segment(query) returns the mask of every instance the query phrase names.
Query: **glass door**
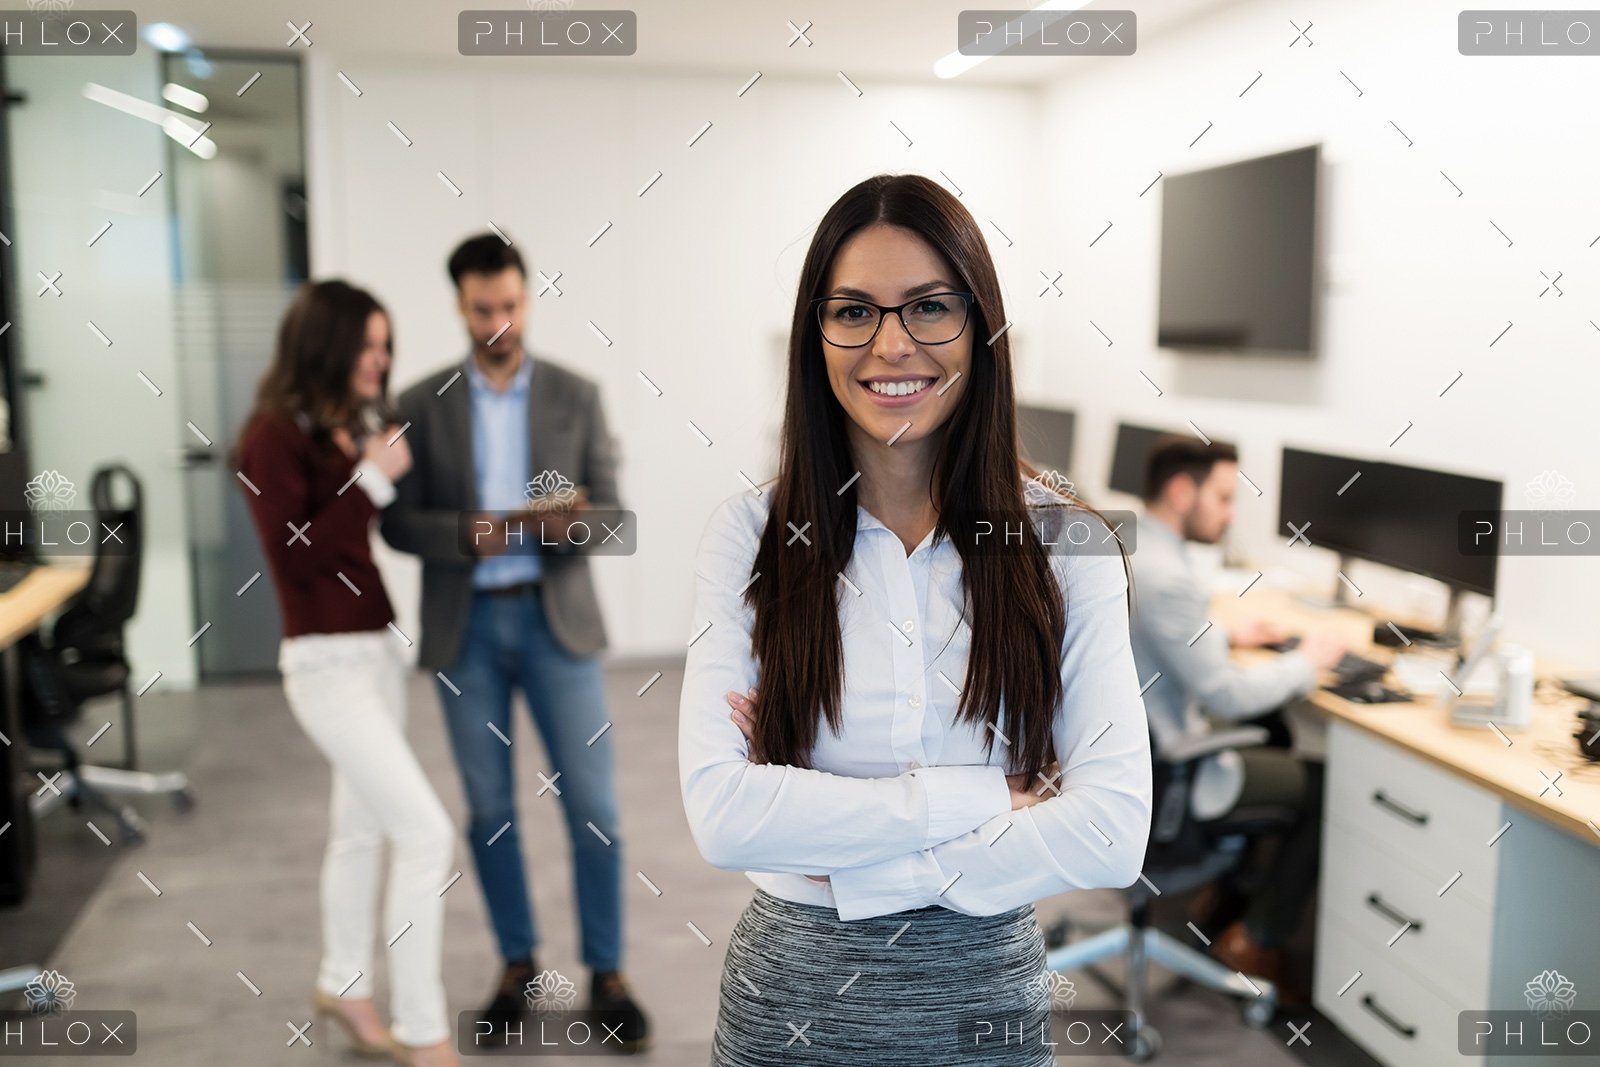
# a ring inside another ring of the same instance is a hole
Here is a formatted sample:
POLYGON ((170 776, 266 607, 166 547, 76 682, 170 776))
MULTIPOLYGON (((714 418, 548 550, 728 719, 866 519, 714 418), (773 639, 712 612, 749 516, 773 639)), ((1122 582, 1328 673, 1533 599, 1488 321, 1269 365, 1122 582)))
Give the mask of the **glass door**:
POLYGON ((275 670, 280 619, 273 596, 250 596, 247 610, 237 593, 258 572, 267 583, 266 567, 237 477, 227 458, 253 402, 255 385, 271 361, 279 319, 308 271, 301 72, 295 59, 259 54, 196 51, 163 56, 163 96, 198 135, 192 148, 174 139, 170 149, 175 278, 174 297, 180 376, 192 423, 183 453, 197 625, 212 624, 196 645, 202 679, 275 670))

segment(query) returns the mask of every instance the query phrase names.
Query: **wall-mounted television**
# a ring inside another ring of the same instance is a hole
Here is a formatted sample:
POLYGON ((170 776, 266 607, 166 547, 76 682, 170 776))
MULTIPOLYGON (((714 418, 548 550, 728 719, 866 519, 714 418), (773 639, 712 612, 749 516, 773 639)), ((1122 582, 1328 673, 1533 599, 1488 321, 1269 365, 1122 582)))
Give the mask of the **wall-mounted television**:
POLYGON ((1177 349, 1242 351, 1312 355, 1316 304, 1315 279, 1319 145, 1312 146, 1198 171, 1166 176, 1163 181, 1159 281, 1158 345, 1177 349))

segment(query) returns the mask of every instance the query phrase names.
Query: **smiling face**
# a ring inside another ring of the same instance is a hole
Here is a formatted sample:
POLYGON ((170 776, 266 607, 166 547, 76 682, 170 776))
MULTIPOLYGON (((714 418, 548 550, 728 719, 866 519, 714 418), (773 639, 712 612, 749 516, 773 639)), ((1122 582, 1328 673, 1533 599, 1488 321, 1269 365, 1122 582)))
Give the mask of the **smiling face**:
MULTIPOLYGON (((872 342, 858 347, 841 347, 821 338, 832 391, 851 420, 848 431, 855 446, 886 442, 910 422, 910 427, 896 440, 895 448, 928 438, 943 426, 959 404, 969 378, 976 311, 974 307, 958 337, 944 344, 922 344, 908 334, 899 317, 885 314, 872 342)), ((943 316, 960 313, 959 305, 933 294, 967 289, 948 264, 924 239, 908 229, 876 223, 859 231, 841 246, 834 259, 823 296, 858 299, 890 306, 913 300, 902 312, 915 330, 924 337, 933 337, 943 316)), ((876 313, 868 304, 854 305, 842 299, 823 306, 833 322, 846 326, 876 313)), ((870 325, 863 330, 862 339, 871 332, 870 325)))
POLYGON ((368 315, 363 347, 356 360, 352 370, 350 386, 353 394, 359 402, 370 402, 383 397, 384 377, 390 367, 391 357, 389 346, 389 328, 386 314, 374 310, 368 315))

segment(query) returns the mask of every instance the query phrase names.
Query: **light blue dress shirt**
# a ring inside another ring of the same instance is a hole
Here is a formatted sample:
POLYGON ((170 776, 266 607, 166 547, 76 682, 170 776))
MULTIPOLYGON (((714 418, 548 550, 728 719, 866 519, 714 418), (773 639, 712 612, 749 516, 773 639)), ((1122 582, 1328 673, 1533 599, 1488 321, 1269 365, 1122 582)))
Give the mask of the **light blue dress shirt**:
MULTIPOLYGON (((1144 691, 1144 703, 1158 748, 1166 751, 1205 737, 1211 730, 1211 720, 1239 722, 1260 716, 1317 688, 1318 671, 1298 649, 1247 667, 1232 661, 1227 630, 1209 624, 1210 594, 1193 564, 1186 539, 1159 520, 1141 512, 1138 518, 1138 540, 1134 563, 1139 602, 1130 631, 1134 659, 1144 691)), ((1244 789, 1244 763, 1237 750, 1228 749, 1202 758, 1191 794, 1191 812, 1199 819, 1214 819, 1232 808, 1244 789)))
MULTIPOLYGON (((503 392, 494 389, 470 355, 466 360, 471 400, 474 471, 481 510, 503 513, 520 510, 526 503, 525 491, 529 480, 529 392, 534 358, 524 349, 520 368, 503 392)), ((537 548, 530 537, 520 547, 514 544, 507 552, 480 560, 473 571, 474 588, 498 588, 538 579, 543 571, 537 548)))

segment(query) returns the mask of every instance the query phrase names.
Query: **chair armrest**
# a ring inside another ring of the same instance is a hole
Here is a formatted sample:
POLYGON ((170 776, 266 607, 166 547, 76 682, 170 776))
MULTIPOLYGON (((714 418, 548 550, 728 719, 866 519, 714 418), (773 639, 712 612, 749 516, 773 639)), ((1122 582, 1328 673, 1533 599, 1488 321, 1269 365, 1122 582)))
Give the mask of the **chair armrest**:
POLYGON ((1160 751, 1159 758, 1162 762, 1172 765, 1184 764, 1220 751, 1258 746, 1266 742, 1270 736, 1268 731, 1261 726, 1245 725, 1212 731, 1201 737, 1181 739, 1160 751))

